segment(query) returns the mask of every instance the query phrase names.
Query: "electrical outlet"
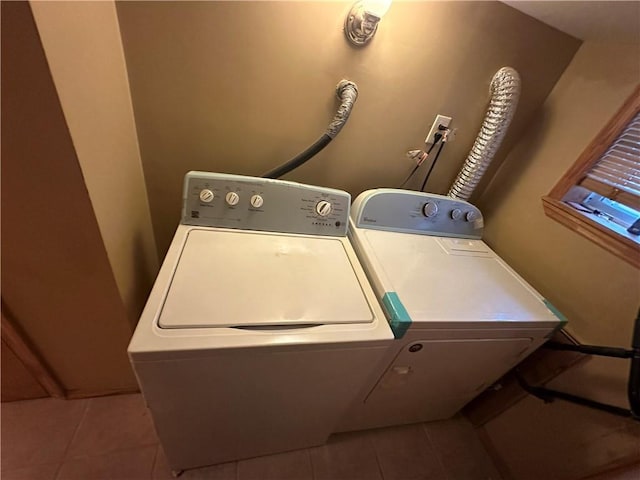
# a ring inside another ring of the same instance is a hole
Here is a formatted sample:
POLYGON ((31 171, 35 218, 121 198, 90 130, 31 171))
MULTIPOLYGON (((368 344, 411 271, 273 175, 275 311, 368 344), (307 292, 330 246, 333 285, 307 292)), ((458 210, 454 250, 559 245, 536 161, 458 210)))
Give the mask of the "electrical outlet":
POLYGON ((438 114, 435 119, 425 140, 425 144, 431 144, 435 143, 435 133, 439 131, 438 128, 441 125, 448 128, 453 118, 438 114))

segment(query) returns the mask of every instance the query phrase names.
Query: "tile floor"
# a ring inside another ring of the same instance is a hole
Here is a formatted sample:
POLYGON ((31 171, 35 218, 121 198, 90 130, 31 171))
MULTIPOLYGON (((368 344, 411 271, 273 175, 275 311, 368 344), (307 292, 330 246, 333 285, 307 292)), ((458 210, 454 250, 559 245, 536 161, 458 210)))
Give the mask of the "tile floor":
MULTIPOLYGON (((71 479, 92 480, 104 479, 113 480, 166 479, 172 478, 154 431, 152 423, 141 396, 136 394, 68 401, 48 399, 3 403, 1 407, 1 479, 6 480, 26 479, 33 480, 71 479)), ((180 479, 255 480, 394 480, 424 479, 471 480, 501 479, 469 423, 463 417, 446 421, 334 435, 324 446, 186 471, 180 479)))

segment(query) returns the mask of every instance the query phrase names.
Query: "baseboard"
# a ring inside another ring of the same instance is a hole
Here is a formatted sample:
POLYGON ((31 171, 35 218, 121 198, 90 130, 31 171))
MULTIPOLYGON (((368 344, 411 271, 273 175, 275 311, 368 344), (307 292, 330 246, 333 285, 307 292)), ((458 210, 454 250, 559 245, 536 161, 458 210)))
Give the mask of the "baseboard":
POLYGON ((66 392, 66 399, 78 399, 98 397, 127 394, 140 393, 140 390, 136 387, 129 387, 131 388, 124 387, 126 388, 109 389, 101 390, 72 390, 66 392))

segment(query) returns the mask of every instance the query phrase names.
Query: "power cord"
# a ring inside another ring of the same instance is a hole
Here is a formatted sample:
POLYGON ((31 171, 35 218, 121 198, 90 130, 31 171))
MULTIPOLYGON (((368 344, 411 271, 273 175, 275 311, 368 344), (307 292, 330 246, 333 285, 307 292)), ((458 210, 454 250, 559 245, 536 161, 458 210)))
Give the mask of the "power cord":
POLYGON ((432 163, 426 175, 421 187, 420 192, 424 191, 425 187, 430 176, 438 159, 443 148, 446 142, 442 142, 440 146, 432 163))
POLYGON ((456 132, 455 131, 441 125, 440 124, 439 129, 443 131, 442 137, 442 141, 434 159, 426 175, 421 187, 420 191, 424 191, 425 187, 437 161, 444 146, 449 140, 453 140, 456 132))
POLYGON ((398 188, 402 188, 413 176, 428 157, 428 156, 437 144, 444 138, 444 134, 437 132, 434 135, 434 142, 426 152, 418 150, 416 150, 409 152, 411 158, 416 158, 417 164, 406 178, 398 188))

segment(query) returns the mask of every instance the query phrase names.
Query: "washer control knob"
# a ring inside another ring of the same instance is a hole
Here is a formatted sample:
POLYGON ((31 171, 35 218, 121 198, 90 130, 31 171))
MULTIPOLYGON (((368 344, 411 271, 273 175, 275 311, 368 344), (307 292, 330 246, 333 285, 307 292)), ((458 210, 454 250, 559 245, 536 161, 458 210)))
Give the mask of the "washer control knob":
POLYGON ((317 214, 323 217, 324 217, 328 216, 331 212, 332 211, 332 207, 331 203, 325 200, 320 200, 316 205, 315 209, 317 214))
POLYGON ((436 203, 431 202, 427 202, 423 207, 422 209, 424 216, 429 217, 433 217, 437 214, 438 210, 438 207, 436 203))
POLYGON ((239 195, 235 192, 228 192, 225 197, 226 203, 231 206, 233 206, 237 205, 240 199, 239 195))
POLYGON ((199 194, 199 198, 201 202, 208 203, 212 202, 215 196, 213 192, 211 190, 207 189, 202 189, 199 194))
POLYGON ((451 210, 450 215, 451 219, 456 220, 460 220, 458 219, 462 218, 462 210, 458 208, 453 208, 455 209, 451 210))
POLYGON ((473 211, 468 211, 465 216, 465 220, 468 222, 472 222, 476 220, 478 217, 478 216, 477 212, 473 211))
POLYGON ((260 195, 253 195, 250 200, 251 206, 255 208, 259 208, 263 205, 264 201, 263 197, 260 195))

